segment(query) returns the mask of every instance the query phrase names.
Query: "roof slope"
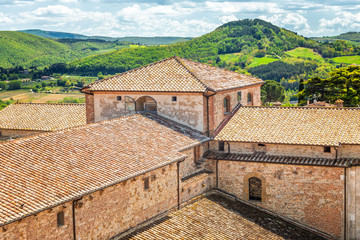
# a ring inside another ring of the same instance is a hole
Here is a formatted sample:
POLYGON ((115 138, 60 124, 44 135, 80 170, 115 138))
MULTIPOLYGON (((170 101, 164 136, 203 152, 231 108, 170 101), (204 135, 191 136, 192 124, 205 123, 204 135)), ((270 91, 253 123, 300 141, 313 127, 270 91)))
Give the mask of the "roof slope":
POLYGON ((224 141, 254 142, 263 143, 298 144, 308 145, 337 146, 340 144, 360 144, 360 109, 330 108, 302 108, 250 107, 241 107, 215 137, 215 140, 224 141))
POLYGON ((22 103, 20 104, 13 104, 0 111, 0 128, 16 130, 28 130, 51 131, 74 127, 86 124, 86 113, 85 104, 59 104, 37 103, 22 103))
POLYGON ((128 71, 118 75, 92 83, 83 88, 84 91, 142 91, 165 92, 204 92, 208 89, 214 91, 219 91, 239 87, 243 87, 256 84, 261 84, 264 82, 257 78, 237 73, 223 69, 214 67, 204 64, 177 57, 172 57, 149 65, 128 71))
POLYGON ((49 207, 57 205, 83 195, 125 180, 184 158, 183 154, 179 153, 179 149, 201 142, 195 138, 188 137, 160 124, 155 121, 141 115, 132 115, 70 129, 37 135, 32 137, 14 140, 0 144, 0 225, 11 222, 49 207))

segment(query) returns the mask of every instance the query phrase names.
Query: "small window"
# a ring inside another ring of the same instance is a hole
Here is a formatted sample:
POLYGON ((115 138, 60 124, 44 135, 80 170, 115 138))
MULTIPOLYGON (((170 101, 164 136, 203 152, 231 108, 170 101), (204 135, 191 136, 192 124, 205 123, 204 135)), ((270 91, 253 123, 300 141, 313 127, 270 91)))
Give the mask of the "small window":
POLYGON ((237 93, 237 99, 239 103, 242 99, 242 92, 240 91, 238 92, 237 93))
POLYGON ((248 103, 252 102, 252 94, 249 92, 247 96, 247 101, 248 103))
POLYGON ((252 176, 249 180, 249 200, 260 201, 262 201, 262 182, 259 178, 253 177, 252 176))
POLYGON ((226 112, 230 112, 230 98, 229 97, 225 97, 224 100, 224 111, 226 112))
POLYGON ((121 96, 117 96, 117 101, 121 101, 122 99, 122 97, 121 96))
POLYGON ((172 101, 175 102, 177 101, 177 96, 172 96, 172 101))
POLYGON ((64 225, 64 212, 62 211, 58 213, 57 214, 57 226, 60 227, 64 225))
POLYGON ((219 145, 218 147, 219 151, 224 151, 225 149, 225 147, 223 146, 225 146, 223 141, 221 141, 220 140, 219 145))
POLYGON ((150 185, 149 178, 150 177, 148 177, 144 179, 144 190, 148 190, 149 188, 149 183, 150 185))
POLYGON ((265 147, 265 144, 258 144, 259 147, 265 147))
POLYGON ((326 152, 330 153, 331 152, 331 148, 329 147, 324 147, 324 152, 326 152))

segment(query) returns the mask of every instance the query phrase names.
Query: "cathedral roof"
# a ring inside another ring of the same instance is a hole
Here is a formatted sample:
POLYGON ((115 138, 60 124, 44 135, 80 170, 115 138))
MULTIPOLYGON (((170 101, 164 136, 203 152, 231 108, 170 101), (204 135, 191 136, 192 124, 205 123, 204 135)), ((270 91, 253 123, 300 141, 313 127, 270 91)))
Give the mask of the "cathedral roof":
POLYGON ((240 107, 234 114, 225 126, 219 130, 214 139, 220 141, 231 141, 244 142, 265 143, 292 144, 330 146, 337 146, 341 144, 360 144, 360 109, 356 108, 310 108, 288 107, 240 107))
POLYGON ((81 90, 85 92, 92 91, 135 91, 158 92, 194 92, 219 91, 249 86, 254 85, 263 84, 264 82, 258 78, 215 67, 178 57, 171 57, 142 67, 125 72, 115 76, 91 83, 81 90))
POLYGON ((13 104, 0 111, 0 129, 21 130, 51 131, 52 131, 74 127, 86 124, 86 117, 85 104, 59 104, 37 103, 23 103, 19 104, 13 104))
POLYGON ((0 226, 66 202, 164 166, 186 158, 181 151, 189 147, 193 147, 208 139, 198 133, 194 133, 184 126, 173 127, 174 123, 154 117, 153 119, 137 114, 54 132, 45 133, 30 137, 13 140, 0 144, 0 226))

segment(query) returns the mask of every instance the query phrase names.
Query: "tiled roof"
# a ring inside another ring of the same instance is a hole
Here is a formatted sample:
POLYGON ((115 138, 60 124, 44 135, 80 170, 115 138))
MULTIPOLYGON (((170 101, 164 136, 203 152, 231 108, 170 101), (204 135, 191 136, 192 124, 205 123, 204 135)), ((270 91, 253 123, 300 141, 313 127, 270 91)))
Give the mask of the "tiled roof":
POLYGON ((256 162, 267 163, 284 164, 303 165, 324 166, 343 167, 356 166, 360 166, 360 159, 348 158, 333 159, 319 158, 302 157, 286 156, 281 156, 267 155, 264 153, 245 154, 235 153, 226 153, 218 152, 208 151, 204 154, 204 158, 218 160, 226 160, 248 162, 256 162))
POLYGON ((87 124, 86 123, 86 115, 85 104, 59 104, 37 103, 23 103, 19 104, 13 104, 0 111, 0 129, 24 130, 53 131, 87 124))
POLYGON ((325 239, 325 238, 269 214, 265 213, 246 204, 239 202, 235 202, 217 194, 213 194, 205 198, 202 198, 197 201, 190 204, 177 211, 171 213, 161 218, 149 223, 134 231, 126 233, 114 239, 117 240, 161 240, 178 239, 187 240, 220 239, 257 240, 264 239, 268 240, 273 239, 325 239))
POLYGON ((179 153, 179 149, 201 142, 196 139, 183 135, 148 118, 137 114, 106 121, 91 124, 75 128, 42 134, 31 137, 13 140, 0 145, 0 226, 32 214, 38 211, 51 207, 111 185, 166 165, 184 158, 183 154, 179 153))
POLYGON ((328 146, 337 146, 340 144, 360 144, 360 109, 330 108, 299 108, 293 107, 289 108, 285 107, 241 107, 234 114, 227 124, 221 129, 214 139, 221 141, 233 141, 244 142, 265 143, 294 144, 328 146))
POLYGON ((237 73, 227 70, 219 68, 177 57, 172 57, 149 65, 135 69, 129 71, 115 76, 92 83, 85 87, 82 91, 128 91, 179 92, 204 92, 208 89, 214 91, 219 91, 233 88, 242 87, 264 83, 260 79, 250 76, 237 73))

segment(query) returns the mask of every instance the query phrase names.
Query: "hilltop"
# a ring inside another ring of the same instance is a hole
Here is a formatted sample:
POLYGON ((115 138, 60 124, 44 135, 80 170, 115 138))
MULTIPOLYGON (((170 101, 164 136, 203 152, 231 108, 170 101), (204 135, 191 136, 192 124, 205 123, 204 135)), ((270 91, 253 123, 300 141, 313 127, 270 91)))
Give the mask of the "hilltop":
POLYGON ((335 36, 330 36, 318 37, 314 37, 311 39, 318 41, 324 42, 329 41, 344 40, 351 41, 356 43, 360 43, 360 32, 348 32, 335 36))

